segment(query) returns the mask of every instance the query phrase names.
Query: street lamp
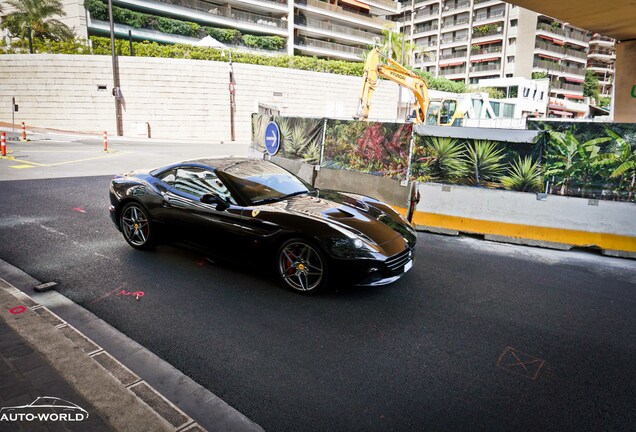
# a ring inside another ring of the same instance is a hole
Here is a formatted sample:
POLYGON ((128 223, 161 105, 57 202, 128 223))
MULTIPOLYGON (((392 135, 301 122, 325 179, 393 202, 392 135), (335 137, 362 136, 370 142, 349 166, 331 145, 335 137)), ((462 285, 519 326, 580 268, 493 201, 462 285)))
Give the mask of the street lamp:
POLYGON ((123 136, 122 107, 121 102, 122 96, 120 86, 118 63, 115 44, 114 26, 113 11, 112 0, 108 0, 109 18, 110 29, 111 45, 113 80, 113 95, 115 98, 116 124, 118 136, 123 136))

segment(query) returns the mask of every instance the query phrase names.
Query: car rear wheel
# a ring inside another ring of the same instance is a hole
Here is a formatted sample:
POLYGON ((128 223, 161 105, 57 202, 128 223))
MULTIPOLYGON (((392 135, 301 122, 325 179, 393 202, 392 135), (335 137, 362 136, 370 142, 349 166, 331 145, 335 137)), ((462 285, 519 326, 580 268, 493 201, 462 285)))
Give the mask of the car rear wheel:
POLYGON ((327 284, 327 279, 328 275, 327 268, 328 264, 324 255, 318 247, 306 240, 295 238, 287 241, 280 246, 277 256, 279 274, 286 286, 295 291, 308 294, 317 292, 323 289, 327 284))
POLYGON ((125 239, 132 247, 139 249, 149 249, 154 246, 155 236, 154 229, 151 223, 150 218, 146 210, 139 203, 127 203, 121 211, 120 220, 120 226, 125 239))

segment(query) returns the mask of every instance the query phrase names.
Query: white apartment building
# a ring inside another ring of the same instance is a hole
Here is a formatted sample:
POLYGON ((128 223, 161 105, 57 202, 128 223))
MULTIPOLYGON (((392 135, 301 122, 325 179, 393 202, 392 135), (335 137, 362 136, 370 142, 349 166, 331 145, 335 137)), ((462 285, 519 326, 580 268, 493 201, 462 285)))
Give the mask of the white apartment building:
POLYGON ((573 27, 549 17, 498 0, 412 0, 403 4, 401 28, 408 39, 419 48, 412 60, 414 66, 428 71, 435 75, 475 85, 482 79, 514 77, 535 78, 548 78, 550 82, 550 95, 556 102, 562 101, 550 114, 561 117, 579 117, 587 113, 587 107, 578 109, 577 105, 584 105, 583 88, 590 38, 587 31, 573 27))
POLYGON ((593 34, 590 40, 587 69, 594 71, 599 81, 600 93, 601 97, 611 97, 614 78, 614 63, 616 59, 615 46, 615 40, 598 34, 593 34))

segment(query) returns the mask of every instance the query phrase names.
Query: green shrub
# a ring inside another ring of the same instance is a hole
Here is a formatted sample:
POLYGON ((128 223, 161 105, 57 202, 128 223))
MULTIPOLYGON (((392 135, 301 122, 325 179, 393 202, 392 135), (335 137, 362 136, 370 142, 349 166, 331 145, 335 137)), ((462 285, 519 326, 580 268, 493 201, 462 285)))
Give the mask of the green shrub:
POLYGON ((99 0, 84 0, 84 7, 89 11, 92 18, 103 21, 108 21, 109 19, 108 8, 106 4, 99 0))
POLYGON ((236 44, 241 42, 242 36, 239 30, 233 29, 225 29, 209 27, 204 27, 203 30, 210 36, 220 42, 230 44, 236 44))
POLYGON ((272 50, 279 50, 285 47, 285 39, 278 36, 265 36, 243 35, 242 38, 243 43, 247 46, 261 49, 272 50))

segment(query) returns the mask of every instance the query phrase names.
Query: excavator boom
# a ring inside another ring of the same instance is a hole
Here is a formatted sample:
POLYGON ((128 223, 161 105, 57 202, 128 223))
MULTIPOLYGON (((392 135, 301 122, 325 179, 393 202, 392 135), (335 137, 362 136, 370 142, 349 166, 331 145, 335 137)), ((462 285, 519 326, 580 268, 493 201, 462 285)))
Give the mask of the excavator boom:
POLYGON ((363 85, 359 101, 358 111, 356 118, 363 120, 368 119, 370 108, 370 102, 375 90, 379 77, 383 77, 392 81, 412 91, 415 96, 417 102, 415 123, 420 123, 424 122, 426 118, 426 114, 430 100, 427 83, 424 79, 410 71, 395 61, 382 55, 375 47, 369 54, 365 63, 363 78, 363 85), (383 58, 386 64, 382 62, 383 58))

